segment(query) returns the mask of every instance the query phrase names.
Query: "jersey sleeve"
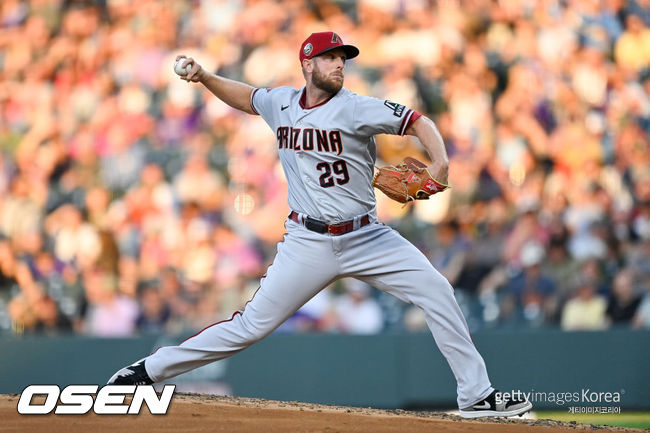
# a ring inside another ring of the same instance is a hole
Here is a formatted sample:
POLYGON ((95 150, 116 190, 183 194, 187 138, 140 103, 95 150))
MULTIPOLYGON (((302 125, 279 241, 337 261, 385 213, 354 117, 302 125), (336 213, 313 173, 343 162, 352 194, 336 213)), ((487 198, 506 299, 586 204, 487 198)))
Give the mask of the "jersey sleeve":
POLYGON ((250 104, 251 108, 255 114, 261 115, 263 117, 270 112, 273 97, 271 93, 273 89, 267 88, 255 88, 251 93, 250 100, 250 104))
POLYGON ((421 116, 421 114, 403 105, 386 100, 381 100, 376 98, 356 95, 354 113, 354 121, 355 129, 370 136, 382 133, 396 135, 403 135, 410 125, 421 116))

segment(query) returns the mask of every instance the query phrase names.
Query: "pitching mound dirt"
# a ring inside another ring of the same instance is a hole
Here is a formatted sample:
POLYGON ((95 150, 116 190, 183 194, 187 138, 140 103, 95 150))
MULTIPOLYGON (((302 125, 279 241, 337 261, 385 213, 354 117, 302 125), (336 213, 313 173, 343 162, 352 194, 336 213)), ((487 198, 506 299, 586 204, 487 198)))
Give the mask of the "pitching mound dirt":
POLYGON ((499 419, 479 422, 462 420, 460 417, 437 412, 411 412, 399 410, 383 410, 317 405, 313 404, 187 394, 175 394, 168 415, 152 415, 143 407, 142 414, 135 416, 99 415, 90 414, 74 416, 52 415, 36 415, 24 416, 17 413, 18 395, 0 395, 0 432, 40 433, 75 432, 109 433, 124 432, 138 433, 143 432, 230 432, 234 433, 245 432, 321 432, 325 433, 344 432, 364 433, 481 432, 513 433, 538 432, 575 432, 589 430, 627 432, 634 432, 639 430, 593 426, 544 420, 499 419))

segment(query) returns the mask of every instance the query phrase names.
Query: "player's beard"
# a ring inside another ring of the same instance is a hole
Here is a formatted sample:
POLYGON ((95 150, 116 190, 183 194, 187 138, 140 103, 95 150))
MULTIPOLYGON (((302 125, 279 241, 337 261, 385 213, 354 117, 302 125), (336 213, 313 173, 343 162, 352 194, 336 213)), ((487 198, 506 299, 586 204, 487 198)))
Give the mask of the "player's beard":
MULTIPOLYGON (((343 84, 343 80, 338 80, 331 78, 329 78, 320 72, 319 68, 316 66, 313 71, 312 78, 312 84, 316 87, 330 94, 335 94, 342 88, 343 84)), ((342 70, 340 74, 343 74, 342 70)))

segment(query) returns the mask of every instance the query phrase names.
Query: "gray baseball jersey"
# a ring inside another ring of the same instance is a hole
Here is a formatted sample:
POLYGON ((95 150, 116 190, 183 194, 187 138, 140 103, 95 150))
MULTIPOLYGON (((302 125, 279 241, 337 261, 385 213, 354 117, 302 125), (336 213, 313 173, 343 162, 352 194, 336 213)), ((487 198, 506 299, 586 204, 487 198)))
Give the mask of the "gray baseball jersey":
POLYGON ((344 88, 330 99, 314 107, 305 107, 304 88, 279 87, 272 89, 255 89, 251 94, 251 108, 264 119, 275 133, 279 155, 288 183, 288 202, 292 210, 331 223, 349 220, 361 214, 370 214, 376 217, 375 198, 372 182, 376 157, 375 135, 381 133, 403 135, 408 126, 420 116, 417 112, 398 104, 356 94, 344 88))

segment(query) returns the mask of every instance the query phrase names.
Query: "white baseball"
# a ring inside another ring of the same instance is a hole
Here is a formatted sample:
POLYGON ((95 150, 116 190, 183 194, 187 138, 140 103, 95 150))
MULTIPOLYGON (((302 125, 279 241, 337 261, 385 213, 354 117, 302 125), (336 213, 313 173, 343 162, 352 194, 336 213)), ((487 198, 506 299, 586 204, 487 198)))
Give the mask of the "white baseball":
POLYGON ((174 62, 174 70, 177 75, 182 76, 186 76, 189 72, 191 69, 191 65, 187 65, 184 69, 182 66, 183 62, 187 59, 183 57, 174 62))

